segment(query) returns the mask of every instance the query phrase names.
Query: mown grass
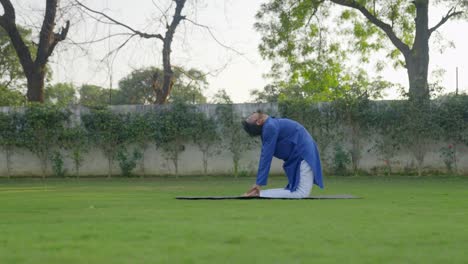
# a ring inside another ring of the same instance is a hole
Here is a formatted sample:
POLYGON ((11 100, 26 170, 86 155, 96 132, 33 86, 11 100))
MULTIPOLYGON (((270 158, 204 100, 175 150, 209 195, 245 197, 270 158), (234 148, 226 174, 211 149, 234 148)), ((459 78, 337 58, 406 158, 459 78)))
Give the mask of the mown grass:
MULTIPOLYGON (((246 200, 198 201, 176 200, 174 196, 189 195, 236 195, 246 191, 254 179, 235 179, 223 177, 182 177, 178 179, 162 178, 142 179, 94 179, 0 180, 0 263, 256 263, 467 263, 468 228, 468 177, 327 177, 325 190, 313 189, 314 194, 351 194, 364 197, 358 200, 246 200)), ((285 185, 284 178, 270 179, 270 188, 285 185)))

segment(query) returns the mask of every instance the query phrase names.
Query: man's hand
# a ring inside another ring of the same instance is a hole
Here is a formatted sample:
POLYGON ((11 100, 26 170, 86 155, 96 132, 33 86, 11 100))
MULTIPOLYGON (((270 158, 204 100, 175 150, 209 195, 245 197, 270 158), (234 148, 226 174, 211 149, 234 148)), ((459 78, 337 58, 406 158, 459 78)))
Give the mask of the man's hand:
POLYGON ((252 188, 242 195, 242 196, 247 197, 258 197, 260 194, 260 186, 258 185, 254 185, 252 188))

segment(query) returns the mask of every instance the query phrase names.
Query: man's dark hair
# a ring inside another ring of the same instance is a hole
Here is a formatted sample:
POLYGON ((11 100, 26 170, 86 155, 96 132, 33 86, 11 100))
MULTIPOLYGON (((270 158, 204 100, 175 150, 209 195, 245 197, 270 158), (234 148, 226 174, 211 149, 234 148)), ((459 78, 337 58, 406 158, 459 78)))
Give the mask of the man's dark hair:
POLYGON ((263 126, 259 125, 258 125, 255 123, 248 123, 249 122, 245 121, 246 120, 242 121, 242 125, 244 129, 249 135, 253 137, 257 136, 261 136, 262 134, 262 130, 263 126))
MULTIPOLYGON (((245 120, 241 122, 244 129, 249 135, 253 137, 257 136, 261 136, 262 134, 263 125, 258 125, 255 123, 250 123, 245 120)), ((263 111, 259 109, 253 113, 258 113, 259 115, 263 115, 263 111)))

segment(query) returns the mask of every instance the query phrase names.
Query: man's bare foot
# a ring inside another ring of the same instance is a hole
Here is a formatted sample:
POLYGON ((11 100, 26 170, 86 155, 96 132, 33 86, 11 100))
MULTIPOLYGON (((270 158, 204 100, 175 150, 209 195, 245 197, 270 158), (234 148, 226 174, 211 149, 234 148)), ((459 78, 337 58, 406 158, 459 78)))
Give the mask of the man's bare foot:
POLYGON ((258 197, 260 194, 260 188, 257 186, 252 187, 248 192, 247 192, 242 195, 245 197, 258 197))

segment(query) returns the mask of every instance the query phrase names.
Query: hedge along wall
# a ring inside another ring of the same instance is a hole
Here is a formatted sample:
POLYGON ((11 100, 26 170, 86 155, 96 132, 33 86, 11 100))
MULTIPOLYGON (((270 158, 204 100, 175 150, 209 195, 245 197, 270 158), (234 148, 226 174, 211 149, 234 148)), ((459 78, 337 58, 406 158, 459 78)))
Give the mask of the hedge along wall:
MULTIPOLYGON (((144 105, 111 106, 108 108, 94 109, 78 106, 67 109, 62 109, 49 105, 37 105, 27 108, 0 108, 0 174, 5 177, 14 176, 115 176, 120 175, 131 176, 205 174, 230 174, 241 176, 253 174, 257 167, 260 143, 246 135, 240 124, 241 120, 260 107, 272 113, 277 113, 277 105, 273 104, 206 105, 192 106, 180 104, 162 106, 144 105)), ((278 161, 273 163, 272 172, 280 173, 282 164, 278 161)))
MULTIPOLYGON (((426 106, 415 107, 405 101, 376 102, 363 99, 314 104, 303 102, 286 102, 279 104, 191 105, 177 104, 166 106, 139 105, 125 106, 112 106, 107 109, 90 109, 82 107, 63 109, 45 105, 26 108, 1 108, 0 121, 0 172, 2 176, 52 176, 141 175, 232 174, 237 176, 252 175, 256 170, 260 148, 259 140, 250 138, 241 130, 240 121, 257 109, 262 109, 271 115, 289 117, 302 123, 311 133, 319 145, 325 172, 329 174, 353 174, 362 173, 385 174, 393 173, 420 174, 429 172, 468 173, 468 101, 466 96, 453 96, 434 101, 426 106)), ((274 160, 271 173, 281 173, 282 161, 274 160)))

